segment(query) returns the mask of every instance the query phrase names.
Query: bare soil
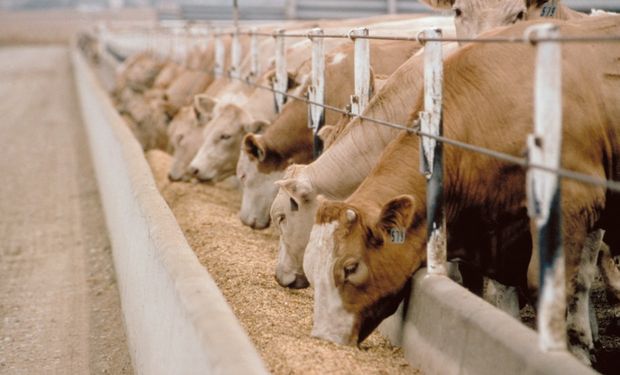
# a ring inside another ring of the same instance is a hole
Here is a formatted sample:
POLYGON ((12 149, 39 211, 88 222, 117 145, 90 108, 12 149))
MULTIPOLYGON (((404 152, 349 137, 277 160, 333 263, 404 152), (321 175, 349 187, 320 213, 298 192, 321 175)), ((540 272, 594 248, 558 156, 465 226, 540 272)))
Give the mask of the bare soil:
POLYGON ((0 186, 0 374, 133 374, 122 322, 119 298, 106 228, 78 105, 67 46, 28 47, 0 48, 0 170, 4 182, 0 186))
POLYGON ((213 277, 261 355, 270 371, 275 374, 420 374, 417 370, 408 365, 400 348, 393 347, 387 340, 375 332, 358 348, 340 346, 310 337, 312 321, 312 289, 288 290, 277 285, 274 274, 278 243, 278 238, 273 230, 256 231, 242 225, 237 215, 240 205, 240 193, 230 184, 207 185, 192 183, 170 183, 166 176, 170 162, 170 156, 160 151, 148 151, 147 156, 160 191, 175 215, 197 257, 213 277))

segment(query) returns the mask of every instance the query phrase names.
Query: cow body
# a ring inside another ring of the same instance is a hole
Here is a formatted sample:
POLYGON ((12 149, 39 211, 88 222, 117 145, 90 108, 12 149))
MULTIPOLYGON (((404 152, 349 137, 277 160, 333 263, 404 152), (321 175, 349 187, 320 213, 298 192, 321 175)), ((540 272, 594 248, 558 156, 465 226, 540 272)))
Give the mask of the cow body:
MULTIPOLYGON (((342 343, 358 343, 392 310, 384 308, 396 297, 411 275, 424 262, 427 231, 426 214, 426 178, 418 172, 419 138, 410 134, 402 134, 387 147, 372 173, 345 202, 321 202, 304 259, 304 269, 315 290, 314 335, 342 343), (405 232, 405 243, 391 243, 390 232, 393 228, 405 232)), ((515 285, 526 278, 529 251, 518 244, 529 236, 525 194, 525 171, 520 167, 451 146, 444 146, 444 195, 447 218, 449 257, 458 257, 474 264, 489 275, 515 285), (511 260, 502 269, 501 262, 487 259, 489 254, 497 254, 511 260), (493 242, 496 234, 505 235, 505 242, 493 242), (508 268, 515 274, 505 274, 508 268)), ((445 62, 444 115, 444 134, 449 138, 515 155, 522 153, 533 123, 533 65, 535 49, 530 46, 473 45, 465 47, 445 62)), ((615 162, 620 154, 620 120, 619 51, 603 44, 585 45, 563 45, 563 140, 562 167, 606 179, 620 179, 620 166, 615 162)), ((588 234, 596 229, 612 227, 614 213, 618 211, 618 196, 602 189, 563 179, 562 184, 563 237, 565 250, 568 303, 568 330, 572 351, 586 362, 592 343, 582 319, 571 319, 583 291, 578 269, 588 234)), ((562 35, 596 35, 620 32, 620 26, 614 17, 561 26, 562 35)), ((522 35, 526 25, 518 25, 497 35, 522 35)), ((612 248, 617 247, 618 234, 605 237, 612 248)), ((536 288, 539 280, 527 279, 528 287, 536 288)), ((422 110, 422 101, 418 100, 415 113, 422 110)))
MULTIPOLYGON (((356 188, 367 175, 376 162, 385 147, 399 132, 367 121, 355 119, 345 126, 337 128, 329 136, 334 145, 333 149, 329 149, 318 159, 305 168, 296 168, 285 175, 284 180, 278 183, 281 187, 272 206, 272 221, 282 223, 279 255, 276 270, 276 279, 282 285, 303 275, 301 261, 310 231, 309 224, 313 218, 316 210, 316 195, 321 194, 336 199, 344 199, 356 188), (296 211, 291 211, 289 200, 295 201, 296 211)), ((510 0, 458 1, 424 1, 429 5, 442 9, 453 7, 461 9, 460 15, 454 17, 454 26, 458 37, 473 37, 494 27, 508 25, 527 18, 539 18, 544 2, 531 3, 520 0, 516 1, 510 0), (525 12, 522 16, 516 17, 519 12, 525 12)), ((412 58, 391 77, 387 81, 384 89, 370 103, 364 116, 400 124, 404 124, 408 122, 405 100, 417 100, 417 96, 422 92, 422 56, 412 58)), ((563 19, 581 18, 585 15, 573 11, 559 4, 557 13, 553 17, 563 19)), ((454 50, 450 45, 446 50, 454 50)))
MULTIPOLYGON (((286 168, 293 163, 309 163, 312 159, 312 133, 307 127, 307 109, 305 104, 290 102, 263 136, 246 135, 242 147, 249 157, 242 159, 257 164, 251 167, 240 160, 237 168, 238 176, 245 175, 248 182, 249 173, 243 171, 258 171, 254 185, 260 188, 263 192, 251 191, 245 188, 243 192, 258 197, 259 201, 250 201, 244 198, 242 202, 242 220, 246 222, 262 222, 265 226, 269 224, 269 208, 277 193, 277 187, 273 186, 272 176, 277 173, 281 179, 286 168), (298 131, 289 130, 292 124, 296 124, 298 131), (260 151, 263 156, 263 160, 257 157, 260 151), (244 212, 251 215, 252 219, 245 216, 244 212), (280 131, 280 127, 286 129, 280 131)), ((326 66, 326 92, 325 96, 326 104, 341 108, 348 104, 349 95, 353 94, 353 61, 351 51, 344 54, 336 53, 332 55, 332 65, 328 59, 326 66)), ((408 50, 400 50, 398 44, 384 44, 376 43, 376 48, 370 47, 371 65, 375 74, 385 75, 393 73, 414 51, 409 49, 409 55, 402 54, 408 50), (391 62, 380 52, 381 48, 386 51, 391 48, 395 48, 391 62)), ((409 28, 414 31, 432 24, 449 27, 448 19, 432 17, 428 19, 420 18, 409 22, 409 28)), ((325 110, 326 124, 336 124, 342 116, 332 111, 325 110)), ((402 48, 420 48, 413 42, 406 42, 402 48)), ((351 45, 343 47, 343 52, 353 49, 351 45)), ((310 79, 307 75, 306 82, 310 79)))
POLYGON ((421 0, 435 9, 451 9, 454 13, 454 21, 457 37, 464 38, 474 37, 485 31, 498 27, 511 25, 524 20, 533 20, 542 18, 551 19, 571 20, 581 18, 586 16, 567 7, 559 0, 434 0, 421 0))

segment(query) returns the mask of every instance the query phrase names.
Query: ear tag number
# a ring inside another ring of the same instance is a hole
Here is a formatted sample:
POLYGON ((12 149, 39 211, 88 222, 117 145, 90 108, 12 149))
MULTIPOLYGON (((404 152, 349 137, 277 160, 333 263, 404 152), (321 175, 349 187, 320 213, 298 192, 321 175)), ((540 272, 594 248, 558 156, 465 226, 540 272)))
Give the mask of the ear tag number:
POLYGON ((403 244, 405 241, 405 232, 403 229, 399 228, 391 228, 390 231, 391 242, 397 244, 403 244))
POLYGON ((551 1, 547 2, 543 6, 541 13, 541 17, 554 17, 556 12, 556 6, 555 2, 551 1))

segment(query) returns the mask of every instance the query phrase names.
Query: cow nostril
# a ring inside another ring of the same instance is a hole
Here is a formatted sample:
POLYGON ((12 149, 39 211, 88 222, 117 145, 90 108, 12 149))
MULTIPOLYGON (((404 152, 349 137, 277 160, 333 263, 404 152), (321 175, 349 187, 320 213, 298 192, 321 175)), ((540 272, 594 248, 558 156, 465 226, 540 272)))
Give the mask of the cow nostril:
POLYGON ((303 289, 309 287, 309 283, 305 275, 296 274, 294 282, 288 285, 289 288, 294 289, 303 289))
POLYGON ((190 167, 189 170, 189 174, 194 176, 198 175, 199 171, 198 168, 194 167, 190 167))

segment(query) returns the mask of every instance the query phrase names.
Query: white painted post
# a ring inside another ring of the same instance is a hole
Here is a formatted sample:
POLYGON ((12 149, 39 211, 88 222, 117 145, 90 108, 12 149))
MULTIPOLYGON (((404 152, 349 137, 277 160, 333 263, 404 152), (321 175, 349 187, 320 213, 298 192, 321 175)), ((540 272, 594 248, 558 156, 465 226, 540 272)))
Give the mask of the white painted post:
POLYGON ((235 30, 232 35, 231 54, 231 58, 230 77, 235 78, 240 78, 241 74, 240 72, 241 56, 241 45, 239 39, 238 30, 235 30))
POLYGON ((172 33, 172 57, 171 55, 172 60, 182 65, 184 62, 182 48, 182 31, 179 27, 175 27, 171 29, 172 33))
POLYGON ((368 36, 369 32, 367 28, 357 28, 352 30, 349 35, 354 39, 355 47, 354 56, 355 94, 351 96, 351 112, 356 115, 361 115, 368 103, 371 95, 370 88, 370 53, 369 40, 362 38, 354 38, 357 36, 368 36))
POLYGON ((396 14, 397 12, 397 0, 387 0, 387 10, 388 14, 396 14))
MULTIPOLYGON (((286 92, 288 87, 288 75, 286 63, 285 48, 285 41, 283 35, 286 30, 278 29, 275 36, 276 54, 275 58, 276 68, 276 72, 275 81, 273 85, 274 89, 282 92, 286 92)), ((281 111, 286 101, 286 96, 280 93, 274 93, 277 114, 281 111)))
POLYGON ((216 77, 222 77, 224 73, 225 59, 225 48, 224 43, 222 39, 222 36, 219 29, 216 29, 214 34, 215 42, 215 60, 214 73, 216 77))
POLYGON ((297 15, 297 1, 295 0, 286 0, 285 7, 285 15, 286 19, 293 20, 291 19, 296 19, 297 15))
POLYGON ((167 30, 166 28, 167 48, 167 58, 171 60, 174 60, 174 42, 173 29, 169 28, 167 30))
MULTIPOLYGON (((566 308, 564 255, 562 246, 561 223, 560 184, 559 177, 554 173, 529 168, 527 174, 528 209, 530 217, 536 224, 537 233, 533 251, 539 251, 540 263, 540 294, 537 318, 539 335, 539 345, 542 350, 566 350, 567 345, 565 312, 566 308)), ((535 78, 535 116, 534 133, 528 137, 528 156, 531 163, 555 169, 560 167, 562 135, 562 88, 561 43, 553 41, 540 41, 537 45, 537 54, 535 78)), ((550 24, 542 24, 529 27, 525 34, 541 38, 556 38, 560 35, 557 26, 550 24)))
MULTIPOLYGON (((427 177, 427 221, 428 225, 427 260, 428 275, 447 275, 447 249, 446 222, 443 201, 443 148, 441 143, 433 139, 421 136, 421 158, 420 162, 421 172, 427 177)), ((443 74, 443 59, 441 42, 428 41, 424 47, 424 112, 420 112, 421 128, 422 132, 437 136, 442 136, 442 96, 443 74)), ((441 38, 442 32, 438 29, 423 30, 422 36, 428 38, 441 38)))
POLYGON ((107 34, 107 28, 104 22, 100 21, 97 25, 98 43, 98 55, 103 56, 105 52, 108 35, 107 34))
POLYGON ((250 32, 250 36, 251 64, 250 70, 249 77, 250 82, 256 82, 257 78, 260 73, 259 53, 258 37, 256 34, 258 28, 252 28, 250 32))
MULTIPOLYGON (((313 36, 323 36, 323 30, 319 28, 315 28, 310 31, 309 35, 312 41, 312 72, 311 85, 308 90, 308 94, 309 100, 320 104, 324 104, 325 88, 325 62, 323 38, 319 37, 314 38, 313 36)), ((313 153, 315 158, 319 156, 322 151, 323 145, 321 139, 316 135, 324 123, 325 117, 325 109, 321 105, 309 104, 309 126, 313 129, 314 139, 313 153)))

